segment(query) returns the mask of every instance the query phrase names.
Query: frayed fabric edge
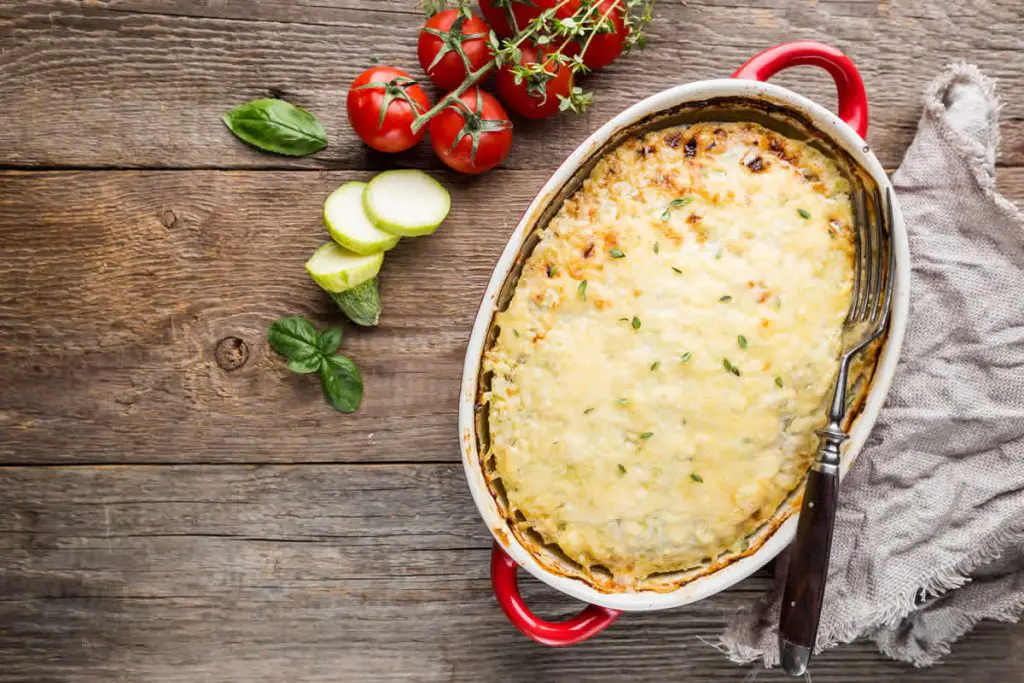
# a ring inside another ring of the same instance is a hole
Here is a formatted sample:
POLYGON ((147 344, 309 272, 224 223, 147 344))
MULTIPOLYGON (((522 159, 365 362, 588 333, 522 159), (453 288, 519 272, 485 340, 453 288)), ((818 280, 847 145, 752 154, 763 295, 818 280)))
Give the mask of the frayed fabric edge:
POLYGON ((780 663, 777 657, 773 657, 755 647, 744 646, 728 642, 720 635, 711 646, 715 649, 725 654, 729 660, 736 664, 744 665, 753 663, 760 659, 763 659, 763 665, 766 669, 776 666, 780 663))
POLYGON ((1024 543, 1024 520, 1003 528, 995 529, 984 537, 973 551, 952 564, 937 569, 921 578, 917 585, 895 596, 883 608, 863 612, 855 619, 848 620, 832 637, 819 644, 818 652, 842 643, 848 643, 875 630, 896 628, 904 619, 920 607, 919 600, 933 598, 960 587, 970 582, 972 573, 981 565, 999 558, 1004 549, 1024 543))
POLYGON ((918 668, 928 667, 934 665, 951 652, 952 645, 984 619, 990 619, 1003 622, 1012 623, 1019 622, 1024 616, 1024 595, 1001 611, 993 615, 963 614, 959 616, 953 629, 948 638, 936 643, 934 653, 908 657, 904 655, 895 648, 883 643, 876 639, 875 643, 880 653, 894 660, 906 662, 918 668))
MULTIPOLYGON (((895 628, 904 619, 919 608, 918 599, 936 597, 971 582, 970 574, 982 564, 999 558, 1005 548, 1024 543, 1024 520, 986 534, 975 550, 951 565, 942 567, 922 578, 919 585, 894 597, 883 608, 860 611, 857 616, 848 620, 828 638, 819 642, 815 649, 817 653, 871 634, 881 629, 895 628)), ((760 658, 765 669, 779 665, 778 653, 735 643, 720 635, 715 642, 716 649, 723 651, 735 664, 750 664, 760 658)), ((968 631, 984 616, 965 616, 959 631, 952 637, 938 646, 938 651, 933 659, 916 661, 899 657, 890 650, 879 645, 879 651, 890 658, 907 662, 919 667, 932 665, 949 653, 951 644, 968 631)), ((1020 604, 1015 603, 1006 613, 995 618, 1005 621, 1020 619, 1024 606, 1023 599, 1020 604)))
MULTIPOLYGON (((966 162, 977 185, 990 200, 1011 220, 1021 223, 1024 219, 1021 209, 997 191, 995 175, 984 163, 984 144, 965 135, 954 129, 947 119, 947 110, 943 104, 946 92, 955 84, 965 82, 978 86, 991 102, 997 119, 1002 108, 1002 103, 996 91, 996 81, 982 73, 977 66, 964 62, 957 62, 944 69, 925 89, 923 106, 925 114, 935 126, 937 134, 955 150, 966 162)), ((989 133, 989 142, 998 156, 1001 140, 998 125, 989 133)))

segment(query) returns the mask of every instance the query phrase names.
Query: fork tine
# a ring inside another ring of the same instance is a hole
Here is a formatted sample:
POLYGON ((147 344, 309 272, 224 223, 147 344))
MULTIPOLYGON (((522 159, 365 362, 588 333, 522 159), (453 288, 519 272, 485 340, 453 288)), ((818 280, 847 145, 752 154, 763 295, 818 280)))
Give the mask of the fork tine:
POLYGON ((855 280, 850 310, 847 317, 848 321, 853 322, 857 320, 863 305, 865 284, 864 270, 865 260, 864 246, 865 242, 864 233, 864 226, 866 221, 863 189, 858 186, 854 191, 853 197, 854 201, 853 206, 854 214, 853 218, 857 241, 856 248, 855 280))
POLYGON ((865 315, 865 320, 874 321, 882 309, 883 297, 884 277, 886 273, 888 262, 882 258, 887 255, 882 251, 887 238, 884 233, 884 205, 879 187, 876 185, 872 191, 872 215, 873 219, 870 224, 873 250, 870 255, 871 271, 871 284, 868 301, 869 305, 865 315))
MULTIPOLYGON (((892 231, 894 223, 891 192, 887 187, 885 196, 884 209, 885 237, 887 238, 884 292, 879 292, 878 301, 871 319, 872 327, 870 331, 849 353, 857 353, 881 335, 888 323, 891 307, 895 278, 895 249, 892 239, 892 231)), ((878 262, 882 262, 882 255, 879 253, 878 262)))
POLYGON ((862 188, 860 193, 862 230, 863 241, 862 246, 861 277, 861 295, 857 321, 865 320, 871 304, 871 292, 873 283, 872 270, 874 247, 874 236, 872 212, 866 189, 862 188))
POLYGON ((874 195, 868 196, 865 189, 866 213, 865 227, 866 245, 865 275, 866 279, 864 306, 861 312, 860 321, 870 320, 874 310, 876 301, 880 271, 878 260, 878 250, 877 237, 880 206, 874 204, 874 195))
POLYGON ((895 275, 895 251, 892 232, 894 225, 892 195, 890 188, 886 188, 885 199, 885 219, 888 257, 887 262, 887 278, 884 297, 881 310, 881 318, 878 325, 883 327, 891 311, 891 303, 893 294, 895 275))

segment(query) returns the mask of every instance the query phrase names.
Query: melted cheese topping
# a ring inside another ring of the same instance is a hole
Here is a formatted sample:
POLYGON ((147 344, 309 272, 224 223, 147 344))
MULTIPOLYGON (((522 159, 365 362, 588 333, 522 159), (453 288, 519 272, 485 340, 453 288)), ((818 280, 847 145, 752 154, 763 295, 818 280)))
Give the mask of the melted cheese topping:
POLYGON ((615 587, 628 589, 653 573, 681 570, 740 547, 745 536, 761 525, 800 482, 818 441, 813 431, 824 425, 824 404, 837 368, 841 330, 852 292, 854 244, 847 182, 832 161, 811 147, 752 123, 704 124, 658 131, 626 142, 603 159, 548 225, 525 265, 507 309, 495 316, 500 332, 483 368, 494 373, 487 399, 493 476, 500 478, 518 536, 529 529, 579 563, 585 576, 611 573, 615 587))

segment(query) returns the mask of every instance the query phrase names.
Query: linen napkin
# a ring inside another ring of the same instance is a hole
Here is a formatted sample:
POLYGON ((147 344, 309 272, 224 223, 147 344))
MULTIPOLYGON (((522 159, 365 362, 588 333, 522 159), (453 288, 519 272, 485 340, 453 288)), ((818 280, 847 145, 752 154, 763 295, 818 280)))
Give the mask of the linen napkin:
MULTIPOLYGON (((885 656, 928 667, 949 652, 951 644, 982 619, 1018 621, 1024 612, 1024 215, 994 189, 999 105, 993 82, 971 65, 949 66, 927 87, 919 130, 893 180, 908 231, 912 264, 910 318, 900 363, 886 404, 865 447, 839 489, 839 505, 824 606, 817 641, 818 650, 863 637, 872 638, 885 656)), ((721 649, 737 664, 762 659, 766 667, 778 664, 777 629, 781 588, 787 568, 784 556, 776 568, 776 589, 733 619, 721 639, 721 649)))

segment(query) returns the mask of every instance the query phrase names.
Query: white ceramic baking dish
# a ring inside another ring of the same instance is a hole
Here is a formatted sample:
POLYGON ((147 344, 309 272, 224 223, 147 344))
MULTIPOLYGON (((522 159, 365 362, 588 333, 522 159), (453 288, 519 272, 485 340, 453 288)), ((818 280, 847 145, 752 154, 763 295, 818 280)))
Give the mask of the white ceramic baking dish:
MULTIPOLYGON (((495 538, 491 571, 496 597, 511 621, 527 636, 547 645, 568 645, 587 639, 610 625, 622 611, 656 610, 681 606, 710 596, 739 582, 769 562, 794 539, 800 499, 798 491, 752 539, 748 553, 691 573, 670 591, 606 592, 558 570, 557 564, 541 560, 525 548, 510 527, 495 492, 489 488, 480 455, 486 441, 486 413, 480 402, 485 380, 481 373, 481 357, 492 341, 493 315, 508 299, 522 263, 535 242, 534 236, 603 154, 628 135, 691 119, 715 120, 718 116, 766 117, 784 125, 794 125, 828 143, 868 183, 874 183, 883 192, 891 186, 883 168, 865 141, 868 117, 866 95, 862 81, 852 62, 837 49, 817 42, 804 41, 777 46, 755 56, 729 79, 707 80, 675 86, 634 104, 597 130, 560 165, 524 214, 498 261, 483 298, 468 345, 461 388, 459 419, 464 470, 476 505, 495 538), (552 587, 589 604, 581 613, 563 622, 546 622, 531 613, 518 593, 516 576, 518 566, 552 587), (809 64, 826 69, 835 79, 839 96, 839 115, 789 90, 763 81, 786 67, 809 64)), ((843 475, 856 459, 882 407, 895 370, 907 320, 910 269, 908 243, 900 209, 896 201, 890 239, 896 255, 896 277, 890 324, 864 401, 851 426, 842 464, 843 475)))

